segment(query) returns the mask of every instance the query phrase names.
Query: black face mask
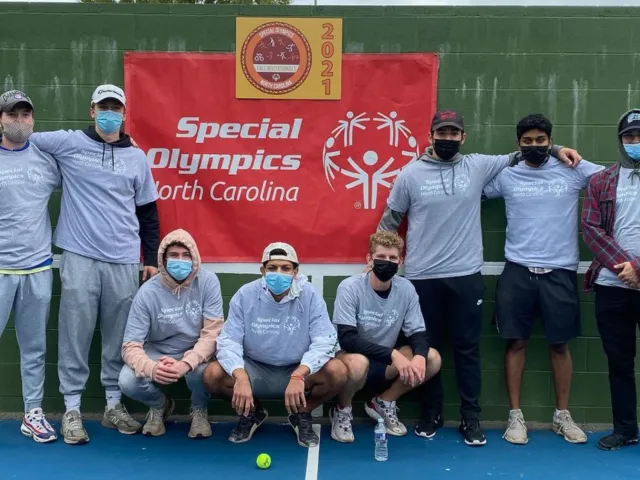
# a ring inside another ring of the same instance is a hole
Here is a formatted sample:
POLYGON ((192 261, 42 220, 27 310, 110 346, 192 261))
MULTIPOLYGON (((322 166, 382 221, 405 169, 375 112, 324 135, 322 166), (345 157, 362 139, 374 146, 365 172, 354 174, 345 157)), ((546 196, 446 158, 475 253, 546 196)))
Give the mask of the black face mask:
POLYGON ((372 270, 375 275, 380 281, 385 282, 389 280, 397 273, 399 265, 397 263, 386 260, 374 259, 373 264, 373 268, 372 270))
POLYGON ((435 139, 433 146, 434 150, 438 157, 444 161, 448 161, 452 159, 458 152, 460 147, 461 142, 456 140, 447 140, 435 139))
POLYGON ((520 148, 523 159, 527 162, 537 166, 541 165, 548 159, 549 155, 549 146, 527 146, 520 148))

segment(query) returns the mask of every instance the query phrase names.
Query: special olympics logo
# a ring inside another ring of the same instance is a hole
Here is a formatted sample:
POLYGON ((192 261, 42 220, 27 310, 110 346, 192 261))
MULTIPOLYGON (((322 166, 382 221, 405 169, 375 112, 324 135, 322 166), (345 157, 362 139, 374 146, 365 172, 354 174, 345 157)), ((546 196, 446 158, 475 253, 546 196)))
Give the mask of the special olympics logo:
POLYGON ((281 22, 271 22, 259 26, 248 35, 243 44, 241 52, 241 64, 244 75, 253 86, 264 93, 280 95, 288 93, 299 87, 308 76, 311 68, 311 49, 308 41, 298 29, 287 23, 281 22))
POLYGON ((44 180, 44 173, 39 169, 34 167, 30 167, 27 171, 27 176, 29 180, 35 184, 41 184, 44 180))
POLYGON ((567 193, 569 189, 567 182, 561 179, 557 179, 550 182, 548 186, 549 191, 556 195, 556 196, 560 196, 567 193))
POLYGON ((116 157, 113 161, 113 171, 118 174, 122 175, 126 173, 127 169, 126 163, 120 158, 116 157))
POLYGON ((194 320, 201 316, 202 310, 200 303, 194 300, 187 302, 185 308, 185 312, 187 316, 190 320, 194 320))
POLYGON ((350 111, 346 115, 346 119, 340 120, 328 139, 324 143, 322 159, 326 180, 334 192, 334 184, 337 180, 337 173, 352 180, 344 186, 347 190, 362 186, 362 200, 353 204, 356 209, 376 209, 378 186, 391 187, 393 178, 399 173, 402 167, 420 155, 418 141, 395 110, 385 114, 377 111, 377 116, 370 118, 366 112, 356 115, 350 111))

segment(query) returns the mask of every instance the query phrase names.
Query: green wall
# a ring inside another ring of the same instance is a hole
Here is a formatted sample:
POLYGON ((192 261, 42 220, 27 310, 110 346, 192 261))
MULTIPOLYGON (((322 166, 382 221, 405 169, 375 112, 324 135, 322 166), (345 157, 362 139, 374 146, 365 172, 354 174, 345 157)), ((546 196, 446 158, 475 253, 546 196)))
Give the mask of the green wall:
MULTIPOLYGON (((521 116, 537 110, 547 114, 555 124, 555 142, 576 147, 585 158, 605 164, 616 159, 615 124, 626 108, 640 105, 640 8, 590 8, 350 7, 238 7, 205 5, 144 5, 30 4, 0 3, 0 73, 3 89, 18 88, 26 90, 37 106, 37 130, 84 127, 88 122, 89 97, 94 87, 103 82, 123 84, 122 54, 130 50, 234 52, 235 15, 270 16, 336 16, 344 18, 344 52, 440 52, 440 59, 438 106, 459 109, 465 114, 470 139, 464 150, 494 153, 514 150, 514 125, 521 116)), ((610 422, 606 363, 595 324, 592 297, 583 296, 583 336, 572 343, 575 370, 571 404, 575 420, 582 422, 610 422)), ((495 277, 487 276, 485 325, 482 346, 484 419, 505 420, 508 408, 503 383, 502 359, 504 346, 490 324, 495 277)), ((545 343, 538 327, 536 337, 531 341, 524 380, 523 406, 527 420, 551 421, 554 399, 545 343)), ((12 323, 0 340, 0 372, 4 386, 0 391, 0 412, 21 410, 18 350, 12 323)), ((483 204, 485 261, 503 261, 505 219, 501 202, 483 204)), ((57 324, 59 280, 56 276, 47 354, 46 409, 59 411, 62 407, 57 381, 57 324)), ((83 402, 84 411, 101 411, 104 405, 99 380, 99 332, 91 353, 92 372, 83 402)), ((446 413, 449 420, 457 418, 457 399, 449 354, 445 352, 446 413)), ((240 285, 254 277, 221 275, 225 304, 240 285)), ((338 278, 325 278, 325 296, 331 312, 338 278)), ((174 391, 183 412, 188 407, 183 387, 174 391)), ((407 399, 401 415, 416 414, 416 405, 407 399)), ((59 202, 57 195, 50 204, 55 223, 59 202)), ((581 260, 588 261, 591 255, 582 244, 581 260)), ((229 412, 220 402, 214 402, 217 412, 229 412)))

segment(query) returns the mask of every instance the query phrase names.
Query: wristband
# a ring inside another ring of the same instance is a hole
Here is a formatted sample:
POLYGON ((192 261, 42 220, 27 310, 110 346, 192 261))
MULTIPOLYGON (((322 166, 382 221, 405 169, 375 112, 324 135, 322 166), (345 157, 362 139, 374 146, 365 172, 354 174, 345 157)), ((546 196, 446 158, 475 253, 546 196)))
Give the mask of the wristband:
POLYGON ((291 375, 291 379, 297 379, 303 381, 301 382, 305 382, 304 376, 303 378, 301 375, 292 374, 294 375, 291 375))

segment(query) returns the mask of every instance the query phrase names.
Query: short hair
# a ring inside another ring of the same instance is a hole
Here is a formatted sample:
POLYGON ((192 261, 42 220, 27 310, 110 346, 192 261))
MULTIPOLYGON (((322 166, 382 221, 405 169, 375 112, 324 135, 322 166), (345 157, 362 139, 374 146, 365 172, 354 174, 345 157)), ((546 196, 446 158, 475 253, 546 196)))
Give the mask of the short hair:
POLYGON ((178 246, 182 247, 186 249, 191 253, 191 251, 188 247, 188 246, 183 243, 179 241, 173 241, 167 245, 163 253, 163 261, 166 260, 167 254, 169 248, 174 246, 178 246))
POLYGON ((389 248, 397 248, 400 254, 402 254, 404 246, 404 241, 397 233, 389 231, 378 231, 369 236, 369 253, 373 254, 378 246, 389 248))
POLYGON ((531 114, 522 118, 517 125, 516 129, 517 135, 518 142, 524 134, 528 131, 536 129, 540 130, 547 134, 550 138, 552 131, 552 123, 544 115, 540 114, 531 114))
MULTIPOLYGON (((269 253, 269 257, 278 255, 279 256, 285 256, 289 255, 287 253, 284 249, 277 248, 270 251, 269 253)), ((289 261, 293 264, 293 268, 296 269, 298 268, 299 264, 290 260, 286 260, 289 261)), ((267 267, 266 266, 269 261, 268 259, 267 261, 263 262, 263 267, 267 267)))

